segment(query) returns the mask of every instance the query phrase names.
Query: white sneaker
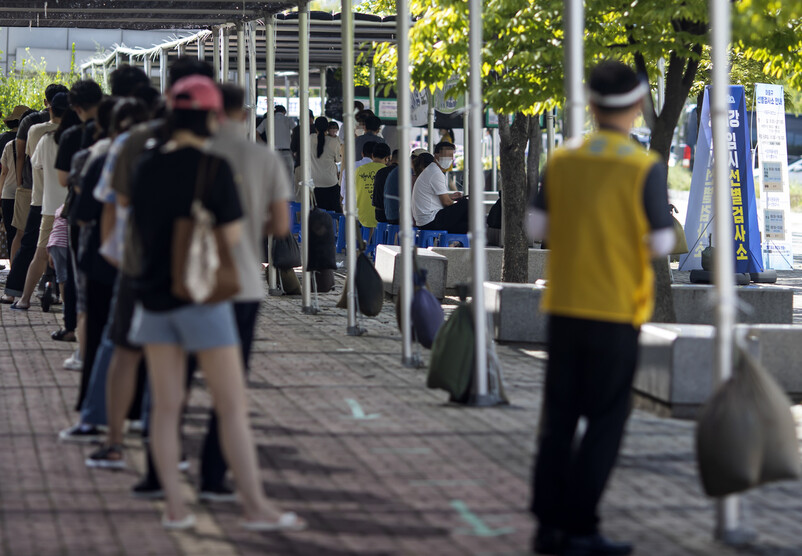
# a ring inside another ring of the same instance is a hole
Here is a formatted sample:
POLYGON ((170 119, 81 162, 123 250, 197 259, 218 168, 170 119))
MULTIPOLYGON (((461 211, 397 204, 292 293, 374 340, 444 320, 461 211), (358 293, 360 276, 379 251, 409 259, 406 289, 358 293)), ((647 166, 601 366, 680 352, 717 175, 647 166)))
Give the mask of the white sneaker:
POLYGON ((63 364, 63 368, 67 370, 82 370, 83 366, 83 362, 80 357, 76 350, 71 356, 64 360, 63 364))

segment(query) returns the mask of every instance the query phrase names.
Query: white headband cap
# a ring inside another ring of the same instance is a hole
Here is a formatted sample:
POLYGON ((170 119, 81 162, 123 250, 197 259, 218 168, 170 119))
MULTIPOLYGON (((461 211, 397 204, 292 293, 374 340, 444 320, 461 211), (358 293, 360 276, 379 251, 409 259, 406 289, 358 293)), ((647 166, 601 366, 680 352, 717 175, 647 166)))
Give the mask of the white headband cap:
POLYGON ((638 85, 633 89, 625 93, 611 94, 604 95, 594 91, 589 91, 589 100, 598 106, 608 108, 621 108, 633 105, 642 98, 649 90, 648 84, 644 81, 640 81, 638 85))

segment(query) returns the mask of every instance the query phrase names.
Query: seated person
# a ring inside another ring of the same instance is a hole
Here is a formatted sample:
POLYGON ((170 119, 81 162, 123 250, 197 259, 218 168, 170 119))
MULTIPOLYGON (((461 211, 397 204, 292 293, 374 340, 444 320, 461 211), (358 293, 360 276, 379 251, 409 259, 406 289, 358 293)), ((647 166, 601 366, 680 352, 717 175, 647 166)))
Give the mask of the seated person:
POLYGON ((469 222, 469 212, 468 203, 463 201, 457 202, 463 197, 461 192, 449 192, 444 174, 439 163, 435 163, 435 158, 428 153, 424 153, 415 158, 413 165, 417 177, 412 193, 412 203, 413 217, 417 226, 422 229, 429 230, 445 230, 451 233, 464 234, 468 232, 469 222))
POLYGON ((390 147, 384 143, 377 143, 372 150, 371 158, 371 162, 361 165, 355 172, 355 182, 357 213, 357 218, 362 227, 375 228, 377 223, 375 210, 372 203, 372 199, 375 177, 378 171, 385 168, 390 158, 390 147))
POLYGON ((377 222, 389 222, 385 212, 384 195, 385 197, 385 185, 388 177, 392 170, 398 167, 398 151, 397 149, 392 152, 389 164, 386 167, 379 169, 375 176, 372 197, 372 204, 375 209, 375 214, 377 222))

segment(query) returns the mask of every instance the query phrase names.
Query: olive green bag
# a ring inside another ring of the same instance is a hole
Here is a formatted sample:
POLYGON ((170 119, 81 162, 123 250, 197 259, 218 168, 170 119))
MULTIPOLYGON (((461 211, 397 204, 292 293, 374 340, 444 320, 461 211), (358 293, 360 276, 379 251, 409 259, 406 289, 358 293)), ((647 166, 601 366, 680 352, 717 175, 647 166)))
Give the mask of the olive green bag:
POLYGON ((440 328, 433 343, 429 366, 427 381, 427 388, 446 390, 450 395, 450 401, 465 402, 469 396, 473 369, 474 355, 474 337, 473 320, 470 306, 462 302, 440 328))

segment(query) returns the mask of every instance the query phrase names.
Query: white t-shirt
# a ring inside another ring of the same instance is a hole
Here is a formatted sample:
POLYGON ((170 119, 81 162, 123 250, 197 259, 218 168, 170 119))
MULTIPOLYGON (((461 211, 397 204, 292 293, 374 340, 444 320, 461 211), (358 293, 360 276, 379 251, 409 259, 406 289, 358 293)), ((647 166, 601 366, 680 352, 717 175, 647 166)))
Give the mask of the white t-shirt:
POLYGON ((311 156, 311 176, 315 187, 330 187, 338 184, 337 163, 341 162, 341 156, 340 143, 336 138, 326 135, 324 147, 323 151, 320 157, 317 156, 317 146, 318 138, 317 134, 310 135, 311 156))
POLYGON ((424 170, 415 182, 412 195, 413 216, 416 226, 420 227, 431 223, 434 219, 438 211, 444 208, 439 196, 440 195, 449 193, 444 175, 435 161, 428 166, 424 170))
POLYGON ((55 164, 58 151, 58 146, 55 142, 53 133, 47 133, 40 140, 31 158, 32 168, 43 170, 43 184, 42 215, 54 215, 57 208, 63 204, 67 193, 67 188, 61 186, 59 182, 55 164))
MULTIPOLYGON (((292 130, 295 126, 293 120, 282 113, 274 113, 274 137, 276 150, 290 150, 291 134, 292 130)), ((266 132, 266 117, 256 129, 259 134, 266 132)))
POLYGON ((6 144, 0 157, 0 164, 4 168, 8 168, 5 181, 2 185, 2 193, 0 196, 3 199, 14 199, 17 187, 16 182, 16 161, 14 155, 14 139, 6 144))
POLYGON ((236 244, 232 252, 237 269, 240 283, 240 291, 233 300, 244 302, 260 301, 264 298, 262 262, 264 255, 263 251, 264 225, 268 218, 268 208, 274 202, 290 200, 292 193, 290 179, 286 171, 286 166, 280 157, 272 150, 248 140, 242 132, 241 127, 232 122, 225 122, 207 144, 208 151, 224 158, 229 164, 233 173, 244 215, 243 224, 243 232, 240 242, 236 244))

